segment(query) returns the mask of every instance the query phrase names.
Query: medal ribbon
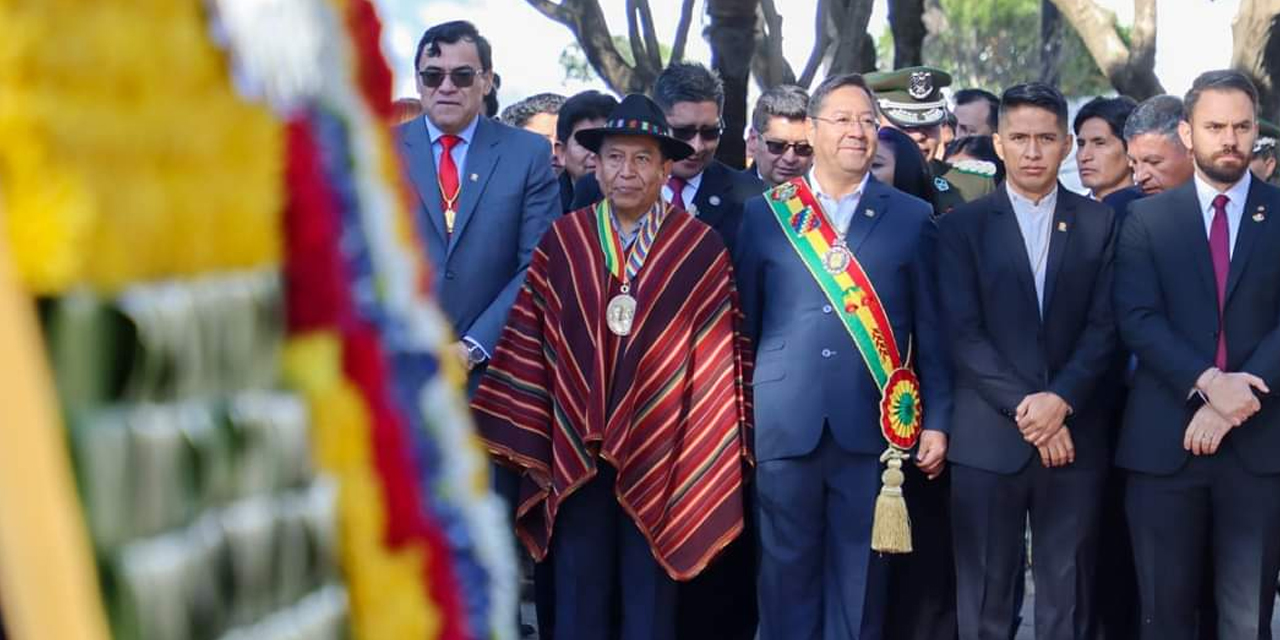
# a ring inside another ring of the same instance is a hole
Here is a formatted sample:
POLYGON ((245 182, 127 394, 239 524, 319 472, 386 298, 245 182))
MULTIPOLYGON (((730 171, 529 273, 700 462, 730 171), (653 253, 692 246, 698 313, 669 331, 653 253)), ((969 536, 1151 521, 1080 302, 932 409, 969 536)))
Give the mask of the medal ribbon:
POLYGON ((660 227, 672 209, 659 200, 644 217, 630 251, 625 257, 617 227, 615 226, 608 199, 604 199, 595 206, 598 234, 608 271, 624 285, 632 281, 643 267, 650 249, 660 227))

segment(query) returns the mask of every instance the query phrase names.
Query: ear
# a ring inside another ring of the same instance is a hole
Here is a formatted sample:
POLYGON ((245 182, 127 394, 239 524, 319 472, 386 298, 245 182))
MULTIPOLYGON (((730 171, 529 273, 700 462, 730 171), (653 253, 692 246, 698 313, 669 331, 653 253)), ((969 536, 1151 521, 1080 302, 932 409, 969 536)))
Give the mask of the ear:
POLYGON ((674 168, 675 161, 669 158, 663 160, 662 167, 662 183, 664 184, 669 180, 674 168))
POLYGON ((1178 125, 1178 133, 1183 145, 1188 151, 1192 151, 1192 129, 1190 123, 1185 120, 1181 120, 1178 125))
POLYGON ((1066 134, 1065 144, 1061 154, 1060 161, 1065 161, 1071 154, 1075 146, 1075 141, 1074 136, 1069 133, 1066 134))
POLYGON ((998 158, 1003 162, 1006 162, 1006 155, 1003 146, 1001 135, 998 133, 993 133, 992 136, 993 145, 998 158))
POLYGON ((806 137, 811 146, 816 146, 817 138, 816 127, 817 121, 812 118, 806 117, 806 137))

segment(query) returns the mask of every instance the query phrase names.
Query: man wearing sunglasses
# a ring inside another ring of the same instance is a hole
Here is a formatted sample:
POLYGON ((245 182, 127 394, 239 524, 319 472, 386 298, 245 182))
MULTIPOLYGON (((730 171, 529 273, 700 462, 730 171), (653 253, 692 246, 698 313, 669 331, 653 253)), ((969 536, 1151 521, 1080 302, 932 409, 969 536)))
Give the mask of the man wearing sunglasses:
MULTIPOLYGON (((750 174, 733 169, 714 158, 723 130, 722 115, 725 96, 723 84, 715 72, 698 63, 675 63, 659 74, 652 90, 652 98, 660 106, 671 127, 673 137, 692 146, 695 153, 675 164, 669 182, 662 188, 662 198, 687 211, 718 231, 732 254, 745 201, 763 192, 765 188, 762 182, 750 174)), ((574 210, 589 205, 603 198, 594 176, 588 175, 575 188, 574 210)))
POLYGON ((761 179, 767 188, 771 188, 789 180, 807 173, 813 161, 813 148, 807 139, 805 123, 808 95, 801 87, 790 85, 780 85, 763 92, 758 100, 752 116, 752 127, 748 136, 747 147, 755 162, 748 173, 761 179))
POLYGON ((549 160, 552 151, 546 138, 483 117, 484 99, 493 86, 491 46, 468 21, 455 21, 434 26, 425 32, 417 47, 418 88, 425 116, 401 124, 396 131, 406 168, 418 196, 418 228, 432 264, 437 298, 459 340, 453 348, 470 374, 469 389, 474 390, 483 366, 493 349, 524 278, 534 247, 552 220, 560 214, 559 192, 549 160))

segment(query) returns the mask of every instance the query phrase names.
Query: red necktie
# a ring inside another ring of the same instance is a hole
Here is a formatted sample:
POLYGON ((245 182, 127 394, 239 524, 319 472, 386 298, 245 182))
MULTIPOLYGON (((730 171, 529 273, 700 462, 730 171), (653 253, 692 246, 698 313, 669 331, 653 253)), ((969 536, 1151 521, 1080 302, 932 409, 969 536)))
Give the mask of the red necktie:
POLYGON ((439 186, 441 193, 445 222, 446 234, 452 234, 457 208, 457 201, 460 194, 460 185, 457 167, 451 154, 452 149, 461 142, 461 138, 454 135, 446 134, 439 138, 443 148, 440 158, 438 173, 439 186))
POLYGON ((1226 208, 1229 198, 1224 194, 1219 194, 1212 202, 1214 213, 1209 236, 1209 242, 1216 284, 1219 315, 1219 325, 1217 349, 1215 357, 1215 365, 1219 370, 1227 371, 1227 348, 1224 316, 1226 287, 1230 264, 1229 226, 1226 208))
POLYGON ((669 179, 667 186, 671 189, 672 193, 671 201, 674 207, 681 211, 686 211, 686 206, 683 200, 683 190, 686 185, 686 180, 673 175, 669 179))

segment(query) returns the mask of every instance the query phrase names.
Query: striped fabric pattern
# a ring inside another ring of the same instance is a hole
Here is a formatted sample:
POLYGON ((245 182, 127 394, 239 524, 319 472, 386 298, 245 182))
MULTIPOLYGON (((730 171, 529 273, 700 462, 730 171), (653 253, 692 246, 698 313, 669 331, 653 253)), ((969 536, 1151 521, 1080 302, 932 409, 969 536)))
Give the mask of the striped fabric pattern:
POLYGON ((537 560, 545 556, 559 506, 594 475, 601 458, 617 469, 616 496, 650 543, 658 561, 672 578, 685 581, 697 575, 743 529, 743 470, 749 462, 749 399, 743 380, 743 344, 736 329, 740 318, 728 255, 715 232, 685 212, 673 212, 657 232, 644 267, 631 286, 638 303, 633 332, 627 337, 615 336, 606 326, 604 309, 621 285, 608 272, 592 208, 585 208, 557 220, 536 249, 527 278, 473 404, 480 432, 493 456, 522 473, 516 533, 537 560))

